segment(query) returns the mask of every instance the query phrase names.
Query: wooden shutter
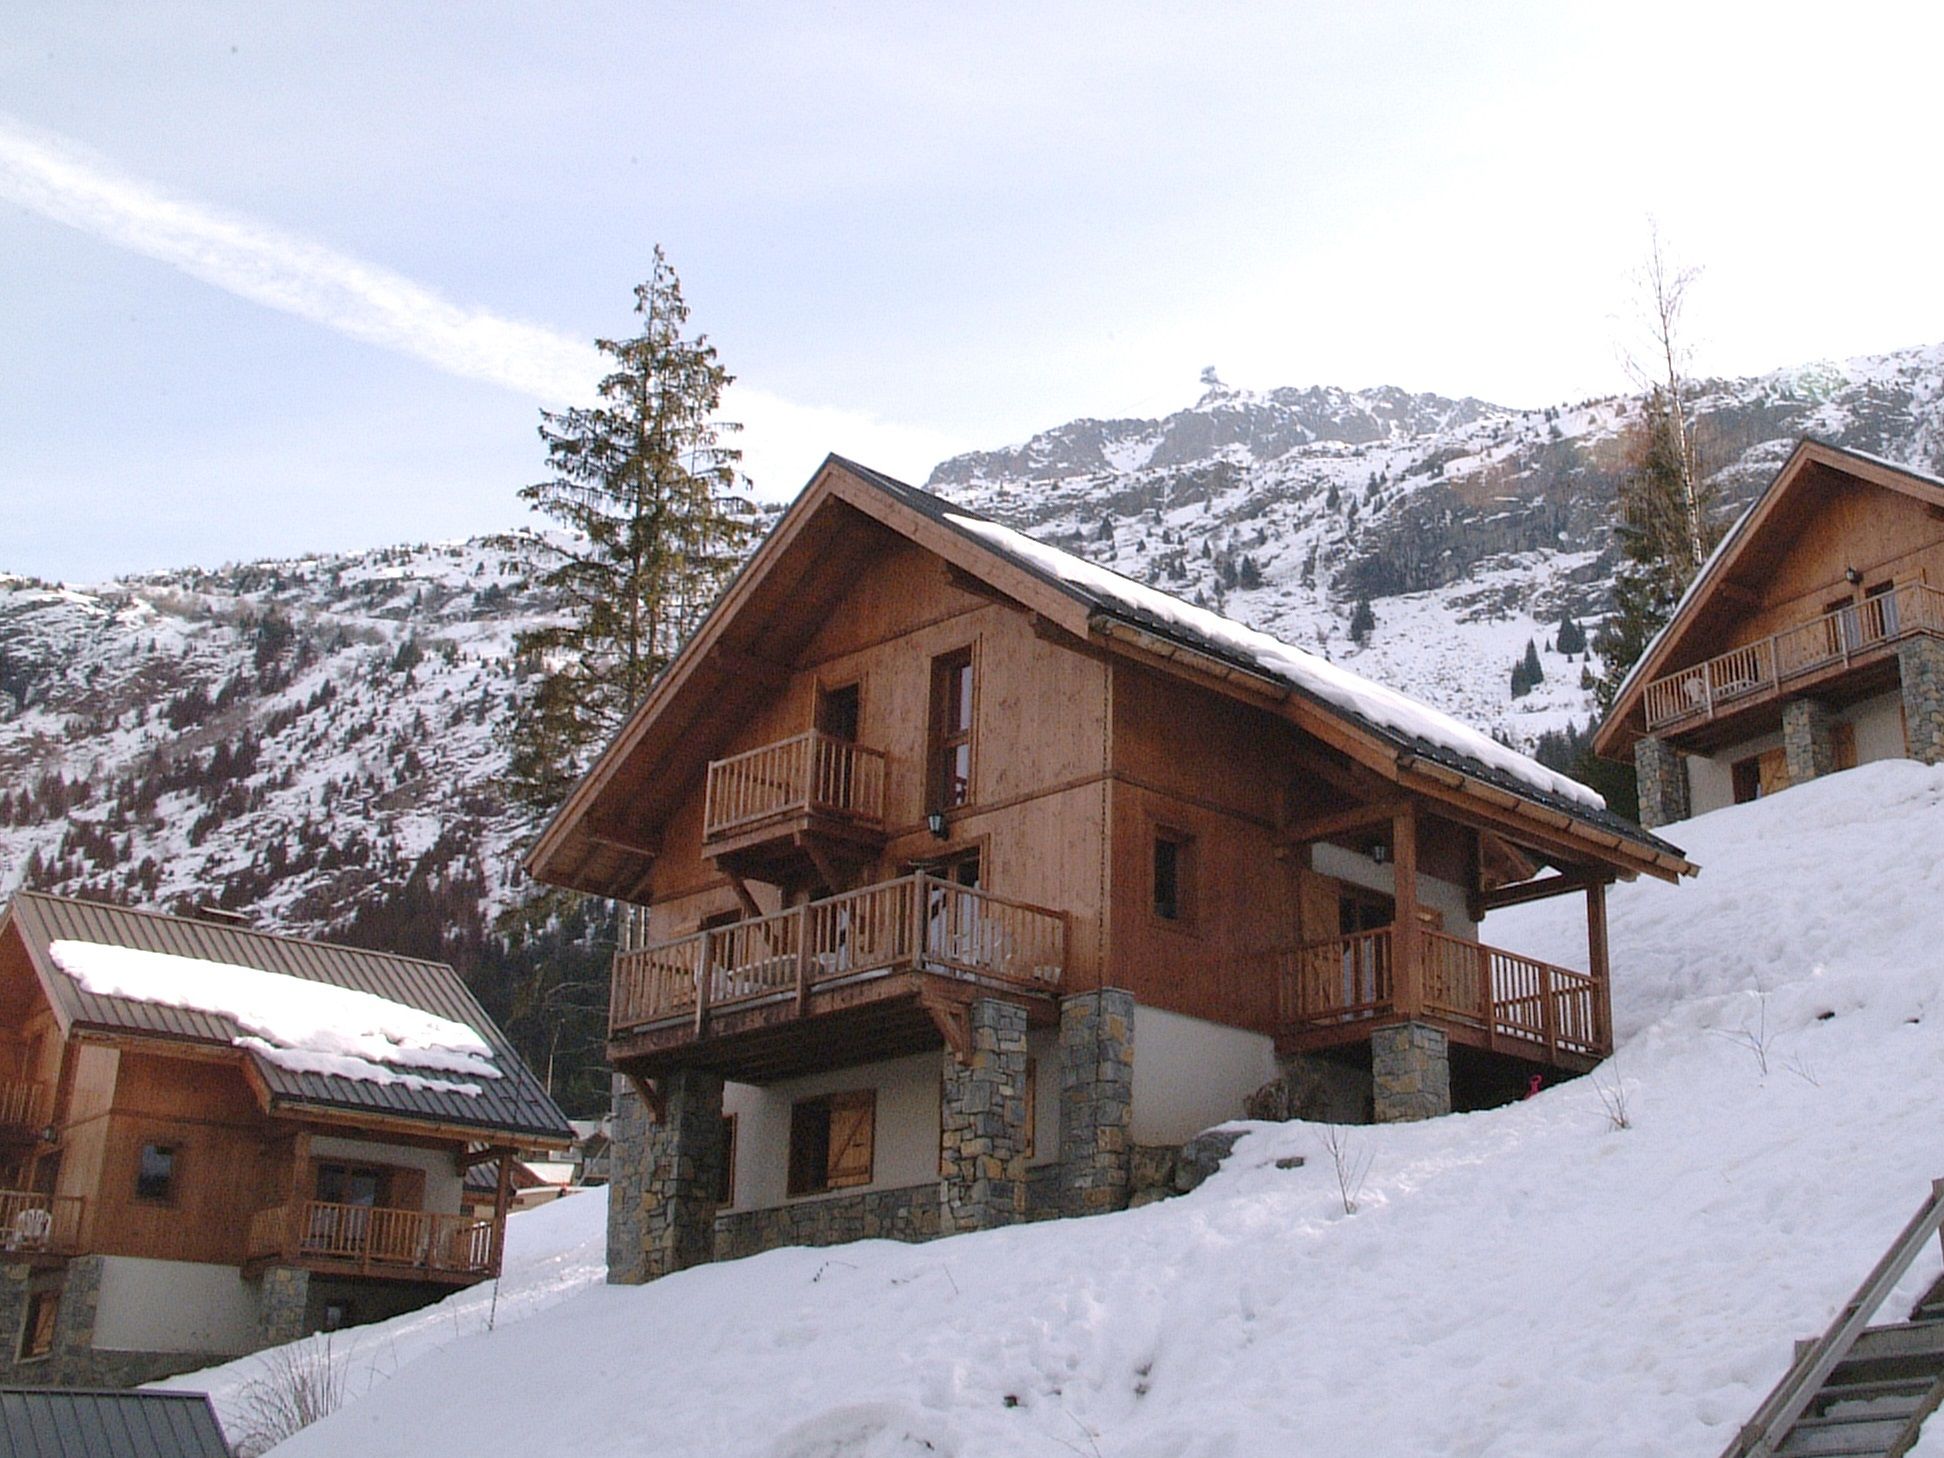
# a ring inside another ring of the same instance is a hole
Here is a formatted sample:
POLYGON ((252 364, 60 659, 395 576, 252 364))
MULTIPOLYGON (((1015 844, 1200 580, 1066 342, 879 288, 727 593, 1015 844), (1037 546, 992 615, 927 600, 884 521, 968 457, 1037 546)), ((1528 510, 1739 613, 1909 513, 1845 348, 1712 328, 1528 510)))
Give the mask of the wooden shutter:
POLYGON ((1785 749, 1773 748, 1758 755, 1758 773, 1759 795, 1766 797, 1790 786, 1785 749))
POLYGON ((1851 723, 1840 723, 1832 726, 1831 733, 1833 769, 1839 771, 1855 768, 1857 763, 1855 725, 1851 723))
POLYGON ((425 1207, 426 1172, 421 1168, 402 1166, 390 1166, 385 1168, 386 1180, 385 1193, 381 1203, 396 1209, 418 1211, 425 1207))
POLYGON ((868 1184, 872 1177, 874 1142, 875 1090, 860 1090, 829 1096, 829 1150, 826 1167, 826 1187, 837 1188, 868 1184))

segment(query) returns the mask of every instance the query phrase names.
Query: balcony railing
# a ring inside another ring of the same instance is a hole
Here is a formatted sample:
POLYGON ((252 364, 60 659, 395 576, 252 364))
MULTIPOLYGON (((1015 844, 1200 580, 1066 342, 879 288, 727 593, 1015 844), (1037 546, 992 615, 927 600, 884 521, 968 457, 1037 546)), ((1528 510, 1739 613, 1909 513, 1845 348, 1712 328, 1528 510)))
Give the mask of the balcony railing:
POLYGON ((1774 695, 1791 681, 1881 655, 1888 645, 1918 632, 1944 632, 1944 592, 1922 583, 1906 583, 1646 684, 1644 695, 1646 723, 1650 730, 1690 719, 1709 720, 1725 709, 1774 695))
POLYGON ((886 757, 882 752, 814 730, 710 764, 707 773, 704 815, 704 838, 721 837, 780 816, 816 812, 871 822, 882 821, 886 757))
POLYGON ((713 1009, 793 996, 805 1007, 812 992, 825 985, 902 970, 989 981, 1039 993, 1056 992, 1064 975, 1066 915, 920 873, 779 912, 618 954, 613 965, 611 1032, 677 1018, 694 1017, 699 1034, 713 1009))
POLYGON ((1282 1029, 1293 1035, 1338 1032, 1362 1022, 1376 1025, 1415 1016, 1478 1032, 1493 1047, 1555 1059, 1561 1054, 1598 1058, 1611 1052, 1608 990, 1593 976, 1425 928, 1415 929, 1414 988, 1400 986, 1399 929, 1394 926, 1311 943, 1270 954, 1279 977, 1282 1029))
POLYGON ((260 1208, 251 1219, 247 1239, 248 1259, 291 1264, 325 1263, 380 1274, 491 1276, 495 1269, 495 1222, 488 1218, 307 1200, 293 1205, 260 1208))
POLYGON ((17 1191, 0 1191, 0 1259, 38 1254, 72 1254, 79 1250, 86 1198, 17 1191))
POLYGON ((0 1079, 0 1133, 13 1134, 41 1130, 48 1121, 48 1107, 45 1084, 23 1080, 0 1079))

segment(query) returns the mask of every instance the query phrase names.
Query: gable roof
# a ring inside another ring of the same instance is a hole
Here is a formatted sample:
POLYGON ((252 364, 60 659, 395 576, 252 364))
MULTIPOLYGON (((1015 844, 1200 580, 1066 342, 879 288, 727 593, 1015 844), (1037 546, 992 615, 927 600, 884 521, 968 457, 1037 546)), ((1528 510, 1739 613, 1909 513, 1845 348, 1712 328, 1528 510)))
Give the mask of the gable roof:
MULTIPOLYGON (((674 755, 687 730, 701 727, 703 703, 721 713, 738 670, 752 666, 752 649, 727 646, 739 618, 782 578, 798 587, 812 577, 810 565, 788 570, 800 542, 835 542, 838 532, 815 525, 828 515, 847 512, 845 521, 915 542, 1065 632, 1118 651, 1192 664, 1215 687, 1307 707, 1306 728, 1326 719, 1346 730, 1383 773, 1410 773, 1483 793, 1548 825, 1585 833, 1591 855, 1618 853, 1629 869, 1671 876, 1693 871, 1678 848, 1607 810, 1596 793, 1432 708, 1298 648, 1027 536, 988 518, 842 457, 831 455, 729 586, 697 632, 541 833, 525 864, 538 879, 626 899, 625 867, 651 859, 658 848, 626 827, 591 824, 595 803, 634 755, 674 755)), ((820 614, 798 603, 793 620, 813 626, 820 614)), ((844 566, 825 563, 825 573, 841 586, 844 566)), ((757 662, 755 668, 787 672, 783 663, 757 662)))
POLYGON ((397 1067, 398 1079, 381 1081, 289 1067, 251 1048, 244 1055, 274 1107, 314 1108, 475 1130, 483 1137, 510 1134, 539 1143, 567 1143, 573 1135, 561 1111, 450 966, 393 954, 280 936, 241 927, 29 892, 19 892, 0 921, 0 932, 15 930, 63 1029, 95 1029, 174 1041, 246 1049, 251 1033, 231 1014, 91 991, 60 966, 51 949, 55 942, 88 943, 253 970, 364 993, 464 1025, 486 1043, 500 1077, 470 1080, 479 1093, 458 1092, 450 1069, 397 1067))
POLYGON ((0 1453, 10 1458, 231 1458, 208 1397, 204 1393, 148 1390, 112 1391, 0 1388, 0 1453))
POLYGON ((1612 709, 1594 732, 1593 747, 1602 757, 1622 758, 1642 734, 1641 699, 1647 684, 1682 666, 1682 647, 1706 621, 1719 592, 1741 571, 1749 570, 1770 541, 1788 536, 1790 512, 1815 510, 1818 489, 1828 490, 1828 472, 1904 495, 1944 511, 1944 479, 1867 453, 1804 436, 1777 473, 1735 521, 1678 602, 1667 623, 1649 644, 1619 686, 1612 709))

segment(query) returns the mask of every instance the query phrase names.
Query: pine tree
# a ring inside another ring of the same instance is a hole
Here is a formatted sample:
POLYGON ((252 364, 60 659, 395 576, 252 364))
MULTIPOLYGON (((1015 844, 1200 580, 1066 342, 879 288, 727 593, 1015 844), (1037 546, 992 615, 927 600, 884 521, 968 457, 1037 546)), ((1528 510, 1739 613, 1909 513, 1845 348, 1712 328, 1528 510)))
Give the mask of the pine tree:
POLYGON ((521 535, 508 541, 523 561, 530 585, 565 604, 564 620, 518 634, 515 650, 531 669, 529 695, 513 718, 509 778, 517 797, 542 812, 557 806, 595 751, 611 737, 707 610, 740 560, 750 535, 739 452, 722 441, 738 427, 712 419, 729 376, 705 335, 683 336, 689 313, 675 272, 657 246, 650 278, 634 291, 641 330, 629 339, 596 341, 612 365, 592 406, 543 413, 540 429, 552 475, 520 492, 521 498, 566 533, 521 535))
POLYGON ((1534 640, 1529 639, 1521 665, 1529 688, 1544 682, 1545 676, 1534 640))
POLYGON ((1350 622, 1349 629, 1352 640, 1360 646, 1367 643, 1376 625, 1376 621, 1368 597, 1359 597, 1350 622))
POLYGON ((1587 648, 1587 640, 1584 630, 1569 613, 1563 612, 1556 634, 1557 647, 1559 651, 1570 656, 1585 652, 1587 648))

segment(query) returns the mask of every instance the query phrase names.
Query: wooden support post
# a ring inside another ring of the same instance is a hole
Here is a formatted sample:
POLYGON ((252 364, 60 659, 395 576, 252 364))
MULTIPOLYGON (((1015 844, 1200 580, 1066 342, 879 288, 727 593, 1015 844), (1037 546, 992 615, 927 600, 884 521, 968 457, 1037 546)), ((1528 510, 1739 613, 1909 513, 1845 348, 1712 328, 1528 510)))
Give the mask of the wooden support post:
POLYGON ((1589 953, 1588 967, 1594 983, 1592 992, 1595 1041, 1601 1050, 1610 1051, 1612 1046, 1609 954, 1605 882, 1595 879, 1586 887, 1589 953))
POLYGON ((715 932, 705 932, 697 941, 698 968, 696 980, 695 1035, 698 1040, 705 1035, 713 974, 712 946, 715 940, 715 932))
POLYGON ((1391 853, 1394 875, 1394 931, 1392 1004, 1396 1012, 1405 1019, 1417 1017, 1423 1006, 1422 966, 1417 887, 1418 866, 1417 845, 1417 822, 1414 805, 1406 804, 1392 820, 1391 853))
POLYGON ((514 1152, 508 1148, 500 1152, 491 1241, 490 1274, 496 1277, 500 1273, 507 1216, 509 1208, 514 1152))
POLYGON ((296 1258, 298 1240, 298 1228, 305 1197, 303 1192, 308 1185, 310 1137, 308 1131, 300 1130, 293 1135, 288 1195, 284 1216, 281 1243, 281 1255, 286 1261, 296 1258))
POLYGON ((924 970, 927 947, 927 876, 922 872, 914 873, 911 880, 913 903, 911 955, 913 967, 917 970, 924 970))
POLYGON ((806 1015, 808 1009, 813 972, 812 949, 812 925, 810 907, 806 904, 798 908, 797 922, 796 1009, 798 1016, 806 1015))
POLYGON ((725 869, 724 873, 728 878, 733 892, 746 917, 753 920, 762 917, 761 908, 748 888, 745 878, 736 871, 725 869))

